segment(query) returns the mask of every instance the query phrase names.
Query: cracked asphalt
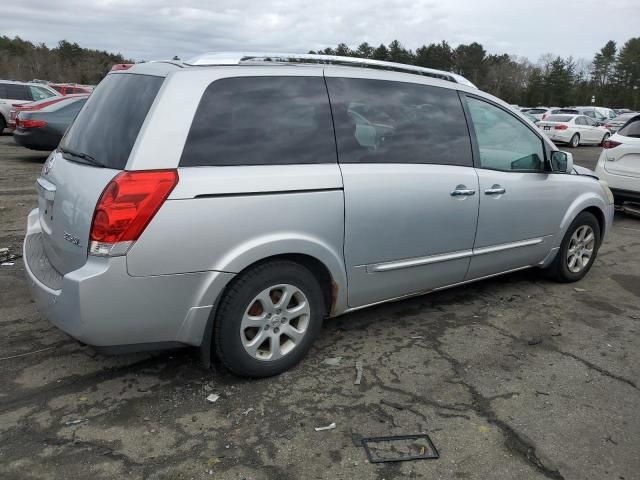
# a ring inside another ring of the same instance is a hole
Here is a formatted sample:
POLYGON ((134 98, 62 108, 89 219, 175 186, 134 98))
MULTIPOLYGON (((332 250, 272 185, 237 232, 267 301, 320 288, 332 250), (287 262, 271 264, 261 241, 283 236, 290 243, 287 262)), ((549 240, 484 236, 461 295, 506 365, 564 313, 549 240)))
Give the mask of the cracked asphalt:
MULTIPOLYGON (((531 270, 362 311, 325 322, 320 340, 300 366, 280 376, 261 380, 238 379, 216 366, 207 371, 193 350, 113 357, 96 355, 55 328, 39 315, 29 297, 22 260, 0 268, 0 472, 1 479, 348 479, 640 479, 640 220, 617 214, 614 227, 587 278, 576 284, 556 284, 531 270), (441 454, 438 460, 369 464, 360 442, 362 437, 428 433, 441 454), (362 383, 354 386, 356 360, 363 363, 362 383), (336 429, 318 432, 313 428, 336 422, 336 429), (212 392, 221 396, 214 404, 205 400, 212 392), (326 365, 324 359, 341 357, 337 365, 326 365)), ((15 146, 10 135, 0 137, 0 246, 19 253, 28 211, 36 205, 34 182, 46 156, 15 146)), ((599 148, 582 146, 573 152, 577 163, 593 168, 599 148)))

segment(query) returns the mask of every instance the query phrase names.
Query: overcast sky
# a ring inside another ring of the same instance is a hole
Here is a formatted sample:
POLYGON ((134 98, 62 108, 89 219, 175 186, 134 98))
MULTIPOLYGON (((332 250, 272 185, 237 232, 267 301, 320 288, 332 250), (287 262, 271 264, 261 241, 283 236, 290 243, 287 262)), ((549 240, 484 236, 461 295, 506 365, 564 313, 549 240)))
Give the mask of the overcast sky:
POLYGON ((545 52, 590 59, 610 38, 620 45, 630 37, 640 35, 640 0, 444 0, 344 0, 334 1, 312 0, 54 0, 7 0, 2 9, 2 34, 54 46, 63 38, 85 47, 117 52, 137 60, 163 59, 178 55, 184 59, 201 52, 220 50, 248 50, 304 52, 324 48, 342 42, 354 47, 365 41, 376 45, 396 39, 411 49, 444 39, 454 46, 477 41, 490 53, 506 53, 524 56, 535 62, 545 52))

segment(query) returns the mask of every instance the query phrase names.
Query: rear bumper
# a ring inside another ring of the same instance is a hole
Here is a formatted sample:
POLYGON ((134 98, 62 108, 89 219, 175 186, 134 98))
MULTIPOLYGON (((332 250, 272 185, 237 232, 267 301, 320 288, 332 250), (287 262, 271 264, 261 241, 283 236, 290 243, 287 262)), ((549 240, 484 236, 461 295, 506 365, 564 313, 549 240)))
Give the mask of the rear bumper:
POLYGON ((61 135, 56 134, 49 132, 33 130, 25 130, 15 129, 13 132, 13 138, 17 144, 33 150, 48 151, 54 150, 58 145, 61 139, 61 135))
POLYGON ((557 142, 567 143, 572 139, 572 134, 565 131, 559 130, 542 130, 552 141, 557 142))
POLYGON ((64 275, 52 273, 48 276, 43 273, 48 262, 39 257, 33 244, 40 230, 37 208, 29 214, 27 233, 23 249, 25 266, 33 298, 39 310, 51 323, 78 340, 106 351, 135 351, 146 350, 148 344, 170 344, 201 345, 214 300, 234 275, 220 272, 202 272, 183 274, 136 277, 128 275, 126 267, 126 256, 109 258, 89 256, 84 266, 64 275), (58 278, 58 282, 52 282, 48 278, 58 278))

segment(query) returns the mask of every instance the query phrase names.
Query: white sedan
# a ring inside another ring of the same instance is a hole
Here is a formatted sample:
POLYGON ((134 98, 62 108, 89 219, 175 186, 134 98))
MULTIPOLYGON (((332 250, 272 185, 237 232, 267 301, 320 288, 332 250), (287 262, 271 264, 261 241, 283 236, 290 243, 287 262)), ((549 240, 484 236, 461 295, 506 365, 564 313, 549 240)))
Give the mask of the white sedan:
POLYGON ((598 177, 608 183, 614 195, 615 201, 618 204, 628 201, 640 203, 640 113, 630 120, 604 143, 604 148, 599 158, 595 171, 598 177))
POLYGON ((590 118, 584 115, 557 114, 548 116, 536 125, 554 142, 566 143, 572 147, 576 147, 582 144, 594 144, 599 145, 606 141, 610 136, 609 130, 604 127, 598 125, 590 118))

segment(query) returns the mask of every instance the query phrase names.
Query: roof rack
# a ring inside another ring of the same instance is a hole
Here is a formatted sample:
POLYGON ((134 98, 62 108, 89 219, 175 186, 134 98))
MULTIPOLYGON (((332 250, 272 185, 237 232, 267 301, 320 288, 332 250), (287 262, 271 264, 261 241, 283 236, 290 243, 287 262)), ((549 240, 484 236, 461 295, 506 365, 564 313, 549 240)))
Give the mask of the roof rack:
POLYGON ((185 65, 195 66, 238 65, 252 63, 272 62, 277 63, 310 63, 329 64, 390 70, 422 75, 436 78, 475 88, 474 84, 460 75, 440 70, 392 62, 332 55, 261 52, 209 52, 192 58, 184 62, 185 65))

